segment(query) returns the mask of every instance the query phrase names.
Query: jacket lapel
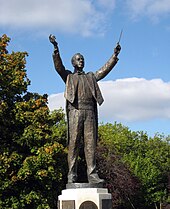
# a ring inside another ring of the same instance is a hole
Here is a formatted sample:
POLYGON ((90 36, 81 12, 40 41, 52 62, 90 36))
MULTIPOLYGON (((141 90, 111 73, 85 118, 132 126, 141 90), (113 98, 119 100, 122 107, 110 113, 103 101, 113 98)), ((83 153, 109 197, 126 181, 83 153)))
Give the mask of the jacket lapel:
POLYGON ((76 91, 78 83, 78 75, 76 74, 70 74, 67 76, 66 87, 64 95, 66 99, 67 100, 72 103, 74 102, 76 91))

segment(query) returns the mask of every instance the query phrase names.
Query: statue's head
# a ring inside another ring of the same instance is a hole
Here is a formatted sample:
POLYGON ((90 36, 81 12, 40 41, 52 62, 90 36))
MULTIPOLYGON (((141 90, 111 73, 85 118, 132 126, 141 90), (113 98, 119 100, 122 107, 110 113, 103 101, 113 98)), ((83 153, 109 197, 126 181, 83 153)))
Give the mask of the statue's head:
POLYGON ((79 54, 81 53, 76 53, 72 58, 71 60, 72 64, 76 71, 82 71, 84 67, 84 59, 83 55, 79 54))

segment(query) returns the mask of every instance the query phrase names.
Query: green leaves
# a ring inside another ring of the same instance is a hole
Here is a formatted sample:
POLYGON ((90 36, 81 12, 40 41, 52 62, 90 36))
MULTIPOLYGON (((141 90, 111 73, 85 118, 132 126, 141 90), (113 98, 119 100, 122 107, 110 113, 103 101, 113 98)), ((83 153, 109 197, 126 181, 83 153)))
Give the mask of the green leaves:
POLYGON ((67 162, 66 157, 66 151, 63 145, 66 145, 66 125, 63 111, 60 110, 50 113, 47 103, 47 94, 41 95, 35 93, 31 93, 26 90, 30 82, 27 76, 25 67, 27 52, 13 52, 9 54, 6 48, 8 46, 10 39, 4 34, 0 39, 0 134, 1 145, 0 148, 0 208, 6 209, 13 208, 51 208, 57 208, 57 197, 61 190, 65 185, 67 171, 66 166, 67 162))
POLYGON ((56 142, 56 143, 49 145, 51 144, 45 144, 45 146, 38 149, 35 155, 27 157, 25 159, 22 166, 18 172, 18 178, 22 180, 26 180, 28 181, 33 177, 38 180, 43 181, 50 180, 54 180, 61 181, 62 177, 62 169, 61 165, 65 164, 64 163, 63 159, 65 158, 66 152, 63 152, 64 149, 63 146, 56 142))
MULTIPOLYGON (((166 201, 168 197, 168 189, 167 187, 168 183, 168 179, 170 164, 170 150, 169 137, 165 137, 157 134, 153 138, 149 138, 147 134, 143 132, 133 132, 128 129, 121 124, 114 123, 114 125, 110 124, 102 124, 99 128, 99 134, 100 142, 102 146, 106 146, 110 155, 114 153, 120 156, 122 160, 130 169, 135 176, 140 180, 141 184, 141 196, 145 202, 142 207, 148 207, 154 205, 154 203, 166 201)), ((140 202, 141 200, 137 201, 140 202)))

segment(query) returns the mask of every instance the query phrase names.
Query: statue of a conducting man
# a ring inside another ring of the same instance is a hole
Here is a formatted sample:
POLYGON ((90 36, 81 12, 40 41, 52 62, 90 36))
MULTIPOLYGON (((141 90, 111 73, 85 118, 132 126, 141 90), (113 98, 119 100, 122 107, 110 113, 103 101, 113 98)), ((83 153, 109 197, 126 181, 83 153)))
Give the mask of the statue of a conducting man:
POLYGON ((56 40, 55 36, 51 35, 49 37, 50 42, 54 45, 54 51, 53 55, 54 65, 56 70, 66 85, 66 89, 64 94, 66 101, 66 106, 68 126, 68 169, 69 167, 68 176, 68 183, 77 183, 77 164, 79 153, 79 149, 80 139, 83 138, 84 146, 84 150, 87 167, 87 175, 89 183, 101 183, 105 180, 100 179, 96 171, 96 163, 95 156, 97 137, 97 129, 98 125, 97 114, 97 102, 100 106, 103 102, 103 98, 97 82, 105 77, 112 69, 116 65, 121 48, 119 42, 115 48, 113 54, 110 58, 105 65, 95 72, 91 72, 85 73, 83 70, 85 64, 83 55, 79 53, 75 54, 72 58, 71 61, 74 68, 74 72, 73 73, 65 68, 62 62, 59 51, 58 44, 56 40))

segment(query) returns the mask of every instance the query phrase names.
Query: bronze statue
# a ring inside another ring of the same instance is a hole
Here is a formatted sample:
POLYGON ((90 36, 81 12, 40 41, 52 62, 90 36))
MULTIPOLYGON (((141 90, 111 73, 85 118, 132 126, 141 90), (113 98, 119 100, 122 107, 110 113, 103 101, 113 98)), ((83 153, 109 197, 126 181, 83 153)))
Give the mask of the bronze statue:
POLYGON ((62 62, 59 51, 58 44, 56 40, 55 36, 51 35, 49 37, 50 42, 54 45, 54 51, 53 55, 54 65, 56 70, 66 84, 66 89, 64 95, 66 99, 66 106, 68 125, 68 141, 69 145, 68 156, 68 165, 69 169, 68 176, 68 183, 76 183, 77 179, 77 161, 79 153, 79 148, 80 140, 83 136, 84 150, 87 167, 87 175, 89 183, 101 183, 105 180, 100 179, 96 171, 96 165, 95 154, 97 138, 98 125, 97 106, 97 102, 100 106, 103 102, 103 98, 101 93, 97 82, 105 77, 112 69, 116 64, 118 60, 117 56, 120 52, 121 48, 118 42, 114 50, 114 53, 106 63, 105 65, 95 72, 90 72, 86 73, 83 71, 84 65, 84 57, 79 52, 73 56, 71 61, 74 68, 74 72, 73 73, 65 68, 62 62))

